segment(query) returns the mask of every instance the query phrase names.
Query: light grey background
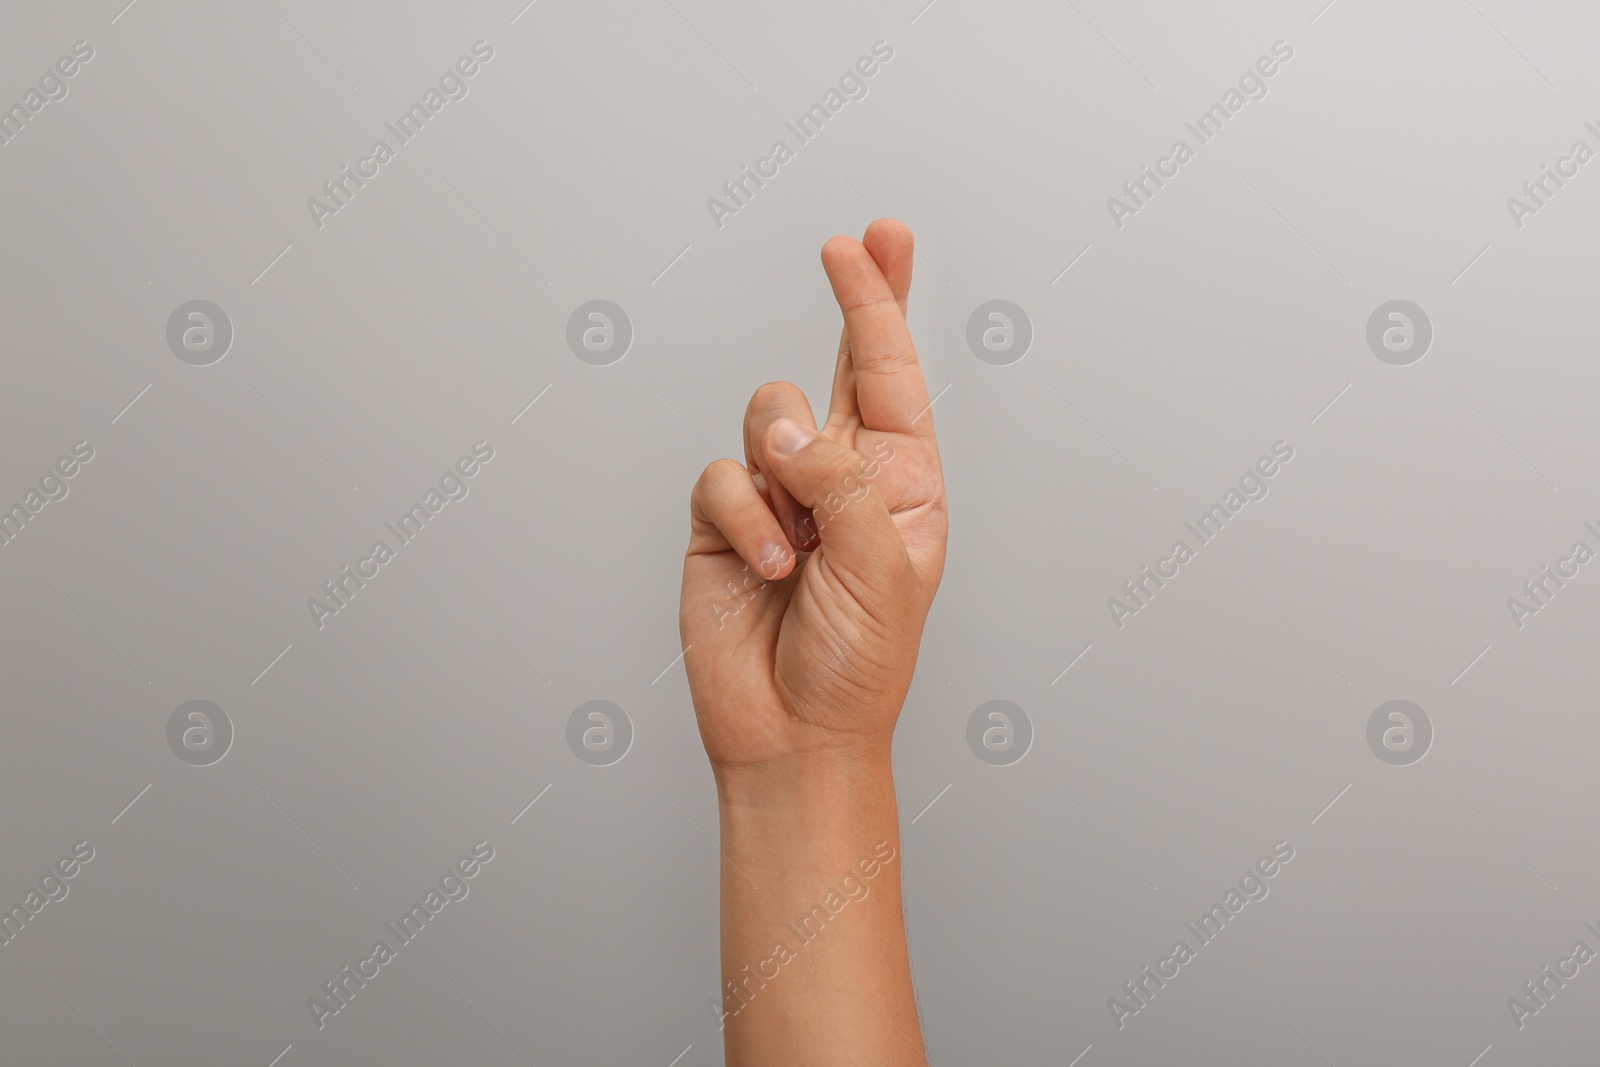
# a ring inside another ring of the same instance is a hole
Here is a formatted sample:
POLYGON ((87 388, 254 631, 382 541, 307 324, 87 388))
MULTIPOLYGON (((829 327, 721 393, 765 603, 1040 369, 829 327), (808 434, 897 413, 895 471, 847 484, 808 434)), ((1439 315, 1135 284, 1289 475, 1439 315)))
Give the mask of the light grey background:
POLYGON ((715 799, 686 692, 675 617, 689 486, 719 451, 739 457, 743 404, 761 381, 790 378, 824 404, 839 325, 816 251, 883 212, 909 221, 920 247, 911 311, 945 457, 952 521, 949 562, 896 745, 912 960, 935 1064, 1569 1065, 1596 1048, 1600 965, 1588 965, 1519 1031, 1506 1002, 1600 923, 1595 712, 1600 576, 1587 566, 1519 631, 1505 602, 1600 520, 1593 316, 1600 162, 1590 163, 1519 229, 1505 202, 1600 120, 1600 10, 1491 0, 976 3, 488 2, 78 1, 6 6, 0 101, 10 105, 80 39, 95 56, 1 153, 0 500, 8 507, 80 439, 96 456, 0 553, 5 715, 0 762, 0 904, 12 908, 78 840, 96 855, 0 954, 0 1059, 9 1064, 718 1064, 715 799), (480 839, 496 850, 470 887, 320 1032, 307 1003, 480 839), (496 458, 321 631, 305 604, 480 439, 496 458), (1123 629, 1105 604, 1280 439, 1295 459, 1123 629), (480 39, 494 59, 321 230, 305 204, 480 39), (1107 1004, 1280 839, 1296 858, 1122 1030, 1107 1004), (881 39, 895 56, 738 214, 717 228, 705 203, 881 39), (1117 228, 1105 204, 1280 39, 1295 56, 1136 216, 1117 228), (1393 298, 1424 307, 1436 336, 1420 363, 1391 367, 1366 347, 1368 314, 1393 298), (1436 732, 1425 760, 1391 767, 1367 749, 1367 717, 1392 698, 1419 704, 1436 732), (620 304, 635 330, 625 359, 593 367, 567 350, 567 316, 592 298, 620 304), (167 316, 193 298, 216 302, 235 329, 226 358, 195 368, 167 350, 167 316), (993 367, 966 348, 967 316, 991 298, 1022 306, 1035 333, 1024 360, 993 367), (236 734, 221 762, 191 767, 166 747, 168 716, 196 698, 222 706, 236 734), (567 748, 567 716, 594 698, 623 707, 635 734, 621 762, 591 767, 567 748), (1030 715, 1033 748, 1009 767, 980 762, 965 742, 972 709, 1003 698, 1030 715))

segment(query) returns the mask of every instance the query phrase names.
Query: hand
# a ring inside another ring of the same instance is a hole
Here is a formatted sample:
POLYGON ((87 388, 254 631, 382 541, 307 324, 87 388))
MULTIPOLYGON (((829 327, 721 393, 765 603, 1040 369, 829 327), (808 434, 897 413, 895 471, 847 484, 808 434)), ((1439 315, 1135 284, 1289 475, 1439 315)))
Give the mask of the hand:
POLYGON ((820 434, 803 391, 788 382, 768 383, 754 393, 744 420, 745 465, 724 458, 706 467, 694 489, 679 612, 687 673, 701 735, 720 783, 730 771, 800 765, 887 761, 890 739, 914 671, 923 623, 942 574, 947 530, 946 502, 929 398, 904 315, 913 266, 913 237, 905 224, 881 218, 869 226, 862 241, 835 236, 822 248, 822 262, 844 317, 829 414, 820 434))

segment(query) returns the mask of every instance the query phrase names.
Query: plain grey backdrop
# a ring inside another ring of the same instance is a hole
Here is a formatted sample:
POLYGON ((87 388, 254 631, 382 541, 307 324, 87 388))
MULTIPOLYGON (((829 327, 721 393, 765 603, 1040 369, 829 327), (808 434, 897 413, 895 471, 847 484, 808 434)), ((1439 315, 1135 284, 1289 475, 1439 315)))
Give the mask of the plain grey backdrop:
POLYGON ((0 551, 4 711, 0 750, 0 1062, 23 1065, 589 1064, 693 1067, 719 1063, 715 796, 685 687, 676 611, 690 485, 720 453, 742 459, 741 413, 756 385, 789 378, 824 406, 840 326, 816 253, 827 237, 893 214, 920 242, 910 311, 944 455, 952 516, 949 561, 896 742, 911 950, 932 1062, 948 1064, 1530 1065, 1575 1063, 1600 1045, 1596 747, 1600 522, 1594 304, 1600 197, 1600 11, 1587 4, 1467 0, 734 3, 724 0, 411 2, 12 0, 0 50, 0 218, 0 502, 10 519, 0 551), (406 945, 388 929, 482 841, 494 852, 417 933, 406 945), (1002 760, 967 742, 973 710, 1000 699, 1032 741, 1002 760), (341 1007, 325 988, 382 940, 399 948, 341 1007), (1184 940, 1194 955, 1143 1002, 1124 989, 1184 940), (1294 853, 1246 904, 1223 899, 1281 841, 1294 853), (614 703, 593 751, 567 741, 575 708, 614 703), (323 590, 348 567, 373 575, 340 605, 323 590), (406 545, 385 526, 421 503, 427 523, 406 545), (1220 902, 1228 919, 1209 944, 1187 928, 1220 902), (1221 503, 1223 531, 1203 544, 1186 526, 1221 503), (1293 459, 1238 488, 1280 441, 1293 459), (420 103, 409 137, 388 128, 420 103))

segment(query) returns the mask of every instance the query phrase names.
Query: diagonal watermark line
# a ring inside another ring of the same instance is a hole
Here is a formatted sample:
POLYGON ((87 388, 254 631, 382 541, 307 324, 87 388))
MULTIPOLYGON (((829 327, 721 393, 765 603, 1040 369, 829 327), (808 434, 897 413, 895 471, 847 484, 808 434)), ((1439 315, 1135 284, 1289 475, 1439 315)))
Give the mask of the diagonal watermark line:
POLYGON ((553 785, 553 781, 545 787, 539 794, 524 807, 521 812, 511 820, 512 826, 535 805, 549 790, 553 785))
POLYGON ((1257 194, 1298 236, 1337 274, 1348 284, 1352 283, 1339 269, 1291 220, 1247 178, 1243 178, 1246 182, 1257 194))
POLYGON ((1487 1053, 1493 1046, 1491 1042, 1466 1067, 1476 1067, 1476 1065, 1487 1053))
POLYGON ((534 1067, 532 1062, 468 997, 447 976, 446 980, 451 986, 473 1010, 483 1018, 495 1031, 530 1067, 534 1067))
POLYGON ((1073 800, 1052 781, 1051 785, 1095 831, 1108 844, 1151 886, 1153 890, 1159 891, 1159 887, 1132 861, 1130 857, 1105 834, 1083 811, 1073 800))
POLYGON ((1156 85, 1131 61, 1125 53, 1112 42, 1110 38, 1085 16, 1071 0, 1067 0, 1068 3, 1084 22, 1090 26, 1124 61, 1132 69, 1153 89, 1157 89, 1156 85))
POLYGON ((656 790, 700 836, 715 848, 723 859, 759 892, 761 888, 753 882, 748 875, 731 860, 718 844, 705 834, 669 796, 651 781, 652 788, 656 790))
POLYGON ((538 0, 530 0, 511 20, 511 24, 513 24, 525 14, 538 0))
POLYGON ((260 273, 251 281, 250 285, 253 286, 292 248, 292 243, 286 245, 260 273))
POLYGON ((1554 482, 1549 479, 1510 438, 1493 423, 1483 411, 1452 382, 1452 386, 1462 397, 1509 446, 1554 489, 1558 489, 1554 482))
POLYGON ((1311 423, 1313 425, 1353 386, 1353 382, 1348 384, 1312 418, 1311 423))
POLYGON ((1329 0, 1310 21, 1312 25, 1321 18, 1338 0, 1329 0))
POLYGON ((649 285, 653 286, 678 262, 683 258, 692 247, 692 242, 684 248, 652 281, 649 285))
POLYGON ((72 607, 74 611, 98 633, 106 643, 116 651, 148 684, 152 684, 150 679, 109 639, 103 631, 79 609, 53 581, 41 574, 40 576, 72 607))
POLYGON ((494 622, 478 608, 476 604, 446 576, 446 581, 469 605, 506 643, 510 647, 549 684, 553 684, 540 668, 520 650, 494 622))
POLYGON ((716 445, 714 441, 696 424, 657 386, 652 382, 652 386, 673 408, 717 453, 725 458, 731 458, 716 445))
POLYGON ((326 853, 301 830, 273 800, 264 793, 256 783, 251 783, 256 790, 285 820, 309 844, 328 862, 353 889, 360 891, 355 883, 328 857, 326 853))
POLYGON ((140 791, 138 795, 120 812, 111 820, 111 824, 115 825, 121 817, 137 803, 154 784, 150 783, 140 791))
POLYGON ((1311 821, 1313 825, 1345 795, 1353 785, 1352 781, 1334 797, 1311 821))
POLYGON ((706 36, 678 7, 672 0, 666 1, 679 15, 706 43, 710 47, 753 89, 759 91, 757 86, 733 63, 731 59, 706 36))
POLYGON ((1293 1028, 1320 1057, 1332 1067, 1335 1067, 1332 1060, 1317 1047, 1296 1024, 1285 1015, 1253 982, 1246 978, 1247 983, 1252 987, 1285 1022, 1293 1028))
POLYGON ((137 0, 129 0, 129 3, 125 5, 122 9, 111 21, 113 25, 133 6, 139 1, 137 0))
POLYGON ((688 645, 681 651, 677 657, 662 670, 650 684, 654 686, 674 666, 686 656, 692 645, 688 645))
MULTIPOLYGON (((848 177, 843 177, 845 181, 879 217, 887 217, 882 210, 861 191, 848 177)), ((914 244, 913 246, 914 254, 919 256, 948 284, 952 284, 948 276, 944 274, 920 248, 914 244)))
POLYGON ((1092 1043, 1085 1047, 1066 1067, 1074 1067, 1092 1047, 1092 1043))
POLYGON ((856 984, 845 976, 845 980, 858 994, 866 1002, 895 1030, 910 1047, 928 1063, 929 1067, 933 1067, 931 1059, 926 1054, 924 1049, 914 1042, 867 997, 856 984))
POLYGON ((512 242, 508 236, 452 182, 446 177, 442 176, 444 180, 471 209, 493 230, 497 233, 514 252, 548 284, 553 285, 548 276, 512 242))
POLYGON ((252 381, 252 386, 263 398, 324 460, 344 480, 359 492, 359 488, 298 426, 252 381))
POLYGON ((150 278, 135 264, 127 256, 122 250, 71 201, 62 190, 46 176, 45 180, 78 215, 133 269, 149 284, 153 284, 150 278))
POLYGON ((916 15, 912 17, 911 24, 915 24, 938 0, 929 0, 916 15))
POLYGON ((263 669, 249 685, 254 686, 280 659, 293 647, 291 642, 263 669))
POLYGON ((948 784, 910 821, 913 826, 940 798, 953 787, 953 782, 948 784))
POLYGON ((132 1067, 136 1067, 130 1059, 98 1028, 67 995, 58 988, 47 976, 45 979, 51 986, 96 1032, 109 1045, 114 1049, 120 1057, 132 1067))
POLYGON ((1453 687, 1492 647, 1492 643, 1486 646, 1450 683, 1453 687))
POLYGON ((1514 850, 1546 881, 1559 892, 1559 886, 1539 869, 1527 855, 1499 829, 1499 828, 1452 780, 1451 785, 1484 820, 1514 850))
POLYGON ((333 63, 329 57, 294 24, 272 0, 266 0, 307 44, 333 69, 350 85, 353 90, 359 91, 359 89, 344 72, 333 63))
POLYGON ((289 1044, 267 1067, 276 1067, 276 1064, 293 1048, 292 1044, 289 1044))
POLYGON ((1094 645, 1093 641, 1087 645, 1083 646, 1083 651, 1072 658, 1072 662, 1063 667, 1056 677, 1051 678, 1050 685, 1054 685, 1067 676, 1067 672, 1077 666, 1079 661, 1085 657, 1094 645))
POLYGON ((521 410, 511 421, 513 425, 553 386, 553 382, 548 384, 531 400, 521 410))
POLYGON ((1122 450, 1081 411, 1061 389, 1052 382, 1052 387, 1095 432, 1122 458, 1154 489, 1159 489, 1156 485, 1122 450))
POLYGON ((682 1060, 685 1055, 693 1048, 692 1044, 690 1044, 671 1061, 666 1067, 675 1067, 678 1062, 682 1060))
POLYGON ((1092 249, 1092 243, 1086 246, 1051 282, 1052 287, 1057 282, 1080 260, 1092 249))
POLYGON ((1559 89, 1532 60, 1519 48, 1470 0, 1465 0, 1497 34, 1553 89, 1559 89))
POLYGON ((1051 683, 1052 686, 1058 682, 1069 671, 1075 666, 1092 647, 1092 643, 1090 643, 1062 670, 1051 683))
POLYGON ((1291 620, 1257 587, 1246 576, 1244 580, 1268 605, 1277 614, 1333 669, 1345 680, 1347 684, 1351 684, 1351 680, 1323 653, 1295 623, 1291 620))
POLYGON ((113 425, 153 386, 153 382, 146 385, 111 421, 113 425))
POLYGON ((1492 247, 1492 243, 1486 245, 1460 273, 1449 283, 1453 286, 1480 260, 1492 247))
POLYGON ((923 415, 928 413, 936 402, 952 388, 954 383, 950 382, 937 395, 933 397, 925 407, 910 421, 910 425, 914 425, 923 415))

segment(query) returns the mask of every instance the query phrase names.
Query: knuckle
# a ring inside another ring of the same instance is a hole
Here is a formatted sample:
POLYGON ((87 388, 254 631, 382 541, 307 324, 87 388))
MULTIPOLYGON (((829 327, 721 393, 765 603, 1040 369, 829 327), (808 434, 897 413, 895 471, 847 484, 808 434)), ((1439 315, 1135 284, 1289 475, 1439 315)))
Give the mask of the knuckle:
POLYGON ((854 483, 865 480, 864 473, 869 466, 868 461, 855 450, 842 446, 837 454, 830 460, 829 470, 833 481, 841 484, 847 482, 854 483))
POLYGON ((734 460, 724 457, 712 462, 705 467, 700 477, 699 484, 709 490, 719 487, 727 483, 728 479, 744 474, 745 468, 734 460))
POLYGON ((877 293, 848 303, 842 306, 841 310, 846 314, 859 311, 874 311, 887 306, 893 306, 897 312, 899 307, 892 295, 885 293, 877 293))
POLYGON ((784 407, 796 396, 803 396, 801 391, 793 382, 779 380, 764 383, 754 391, 748 408, 750 415, 784 407))
POLYGON ((758 500, 744 502, 737 508, 733 517, 735 525, 749 528, 753 528, 765 523, 770 513, 762 502, 758 500))
POLYGON ((704 504, 735 470, 743 471, 742 467, 731 459, 723 458, 710 463, 702 470, 691 492, 691 503, 698 505, 704 504))
POLYGON ((914 352, 909 346, 897 345, 881 345, 866 353, 858 352, 856 358, 859 366, 877 373, 898 373, 915 367, 917 363, 914 352))

